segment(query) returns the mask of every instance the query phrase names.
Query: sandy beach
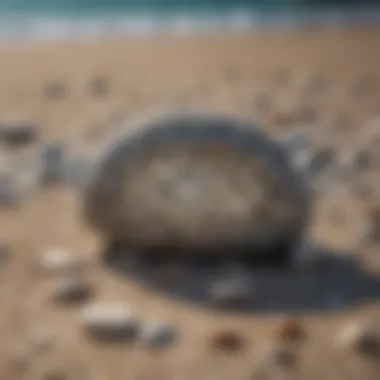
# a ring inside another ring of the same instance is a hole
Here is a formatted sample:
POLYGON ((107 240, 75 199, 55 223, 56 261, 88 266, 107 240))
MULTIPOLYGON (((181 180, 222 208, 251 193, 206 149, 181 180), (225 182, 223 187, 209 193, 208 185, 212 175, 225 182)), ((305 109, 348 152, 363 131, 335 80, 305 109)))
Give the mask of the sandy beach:
MULTIPOLYGON (((380 137, 380 28, 337 30, 258 31, 247 34, 228 35, 127 37, 82 41, 23 43, 14 42, 0 45, 0 125, 18 122, 34 126, 37 140, 21 148, 10 148, 4 142, 0 152, 1 171, 15 173, 20 194, 13 206, 0 208, 0 241, 4 251, 1 261, 0 316, 0 377, 5 380, 118 379, 142 380, 197 379, 348 379, 375 380, 379 378, 380 361, 365 358, 338 342, 342 328, 355 320, 380 328, 380 290, 370 292, 369 296, 330 311, 316 308, 306 309, 298 318, 306 333, 306 339, 296 347, 296 368, 286 369, 262 365, 267 349, 280 344, 278 329, 285 315, 294 315, 293 311, 240 314, 217 312, 188 301, 182 301, 145 287, 104 267, 99 260, 101 242, 81 219, 79 192, 66 184, 49 187, 36 184, 35 174, 42 147, 54 143, 64 144, 69 157, 95 157, 106 142, 128 126, 128 121, 154 108, 177 106, 209 108, 250 120, 277 138, 302 130, 311 135, 313 142, 335 150, 341 163, 354 159, 358 143, 367 136, 380 137), (91 301, 120 302, 130 306, 143 321, 160 320, 176 325, 181 334, 177 342, 165 350, 153 351, 133 343, 112 345, 92 342, 83 331, 79 306, 58 305, 50 300, 55 282, 62 277, 40 269, 42 254, 53 247, 67 247, 82 264, 78 276, 89 283, 94 292, 91 301), (225 329, 239 332, 245 342, 240 351, 232 353, 215 350, 210 342, 212 336, 225 329), (44 350, 36 342, 36 330, 42 328, 51 338, 44 350)), ((371 169, 342 172, 343 180, 331 169, 317 181, 314 212, 310 234, 318 243, 333 251, 352 251, 368 275, 378 279, 380 275, 379 243, 367 242, 362 235, 372 209, 379 208, 380 165, 371 169), (364 196, 355 185, 361 183, 365 189, 364 196)))

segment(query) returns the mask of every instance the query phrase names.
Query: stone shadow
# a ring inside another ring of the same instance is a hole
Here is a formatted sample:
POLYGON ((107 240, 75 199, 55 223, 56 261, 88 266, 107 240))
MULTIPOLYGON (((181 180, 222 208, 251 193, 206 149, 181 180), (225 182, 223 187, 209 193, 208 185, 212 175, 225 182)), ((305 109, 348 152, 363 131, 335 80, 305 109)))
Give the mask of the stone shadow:
POLYGON ((380 276, 371 275, 361 268, 357 261, 353 259, 354 255, 340 252, 320 251, 321 255, 317 265, 311 266, 301 262, 298 266, 291 265, 285 266, 257 265, 253 263, 215 261, 205 262, 194 260, 173 259, 165 261, 155 261, 119 247, 108 247, 102 254, 102 263, 108 270, 135 281, 167 296, 194 303, 201 306, 211 308, 220 306, 210 295, 211 285, 224 280, 231 267, 240 270, 233 273, 240 273, 253 287, 249 297, 245 297, 244 301, 224 308, 229 310, 260 313, 311 312, 327 312, 346 308, 364 302, 380 298, 380 276))

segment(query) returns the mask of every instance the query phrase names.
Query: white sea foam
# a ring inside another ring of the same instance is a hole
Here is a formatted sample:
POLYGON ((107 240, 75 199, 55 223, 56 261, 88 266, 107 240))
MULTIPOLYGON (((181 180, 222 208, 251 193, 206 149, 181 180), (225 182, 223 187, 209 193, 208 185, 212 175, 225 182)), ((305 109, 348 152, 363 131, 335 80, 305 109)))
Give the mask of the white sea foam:
POLYGON ((120 35, 145 35, 174 33, 179 34, 189 34, 224 30, 230 32, 248 31, 252 29, 273 28, 312 27, 339 28, 346 25, 373 24, 380 24, 380 7, 372 8, 362 8, 358 9, 340 10, 297 11, 277 13, 261 13, 246 9, 238 9, 234 11, 217 13, 213 12, 185 12, 165 15, 153 13, 147 13, 91 15, 71 15, 63 16, 27 14, 0 14, 0 40, 53 40, 66 39, 74 37, 81 38, 96 38, 101 36, 120 35))

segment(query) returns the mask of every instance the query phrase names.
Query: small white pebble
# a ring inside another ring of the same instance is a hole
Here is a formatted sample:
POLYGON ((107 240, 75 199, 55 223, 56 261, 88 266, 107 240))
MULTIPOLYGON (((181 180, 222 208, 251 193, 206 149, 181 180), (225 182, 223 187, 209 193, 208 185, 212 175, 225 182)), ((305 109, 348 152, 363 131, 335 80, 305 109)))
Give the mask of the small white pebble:
POLYGON ((163 323, 154 323, 147 326, 142 330, 140 338, 141 343, 144 347, 153 348, 160 348, 165 347, 173 343, 177 339, 178 335, 178 331, 171 325, 163 323))
POLYGON ((88 335, 97 340, 104 341, 131 341, 135 339, 140 329, 140 321, 131 310, 131 309, 124 305, 119 303, 105 303, 90 304, 82 310, 81 317, 81 324, 88 335))
POLYGON ((73 252, 64 247, 53 247, 46 250, 42 255, 40 259, 40 265, 42 269, 50 273, 54 273, 71 272, 80 268, 82 263, 77 256, 75 256, 73 252))

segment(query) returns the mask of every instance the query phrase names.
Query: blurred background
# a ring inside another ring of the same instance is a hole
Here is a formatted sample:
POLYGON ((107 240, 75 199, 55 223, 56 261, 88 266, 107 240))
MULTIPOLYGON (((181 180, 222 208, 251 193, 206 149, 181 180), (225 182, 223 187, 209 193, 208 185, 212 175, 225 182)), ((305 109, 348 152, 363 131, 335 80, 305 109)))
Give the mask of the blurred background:
POLYGON ((380 255, 380 1, 277 0, 171 0, 0 0, 0 379, 59 380, 73 379, 118 380, 327 379, 378 380, 380 347, 380 255), (312 216, 303 241, 297 246, 293 271, 273 270, 258 271, 235 261, 222 268, 215 264, 192 266, 181 260, 160 265, 139 262, 139 256, 123 251, 112 264, 103 260, 104 240, 83 220, 82 199, 85 184, 103 150, 129 128, 134 119, 157 109, 179 106, 214 110, 244 119, 284 146, 295 169, 301 173, 312 193, 312 216), (327 272, 313 271, 321 265, 322 250, 333 261, 327 272), (229 308, 237 303, 244 308, 238 313, 229 308))

